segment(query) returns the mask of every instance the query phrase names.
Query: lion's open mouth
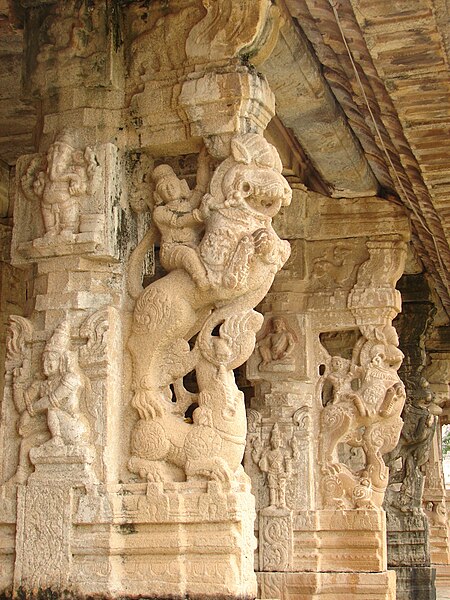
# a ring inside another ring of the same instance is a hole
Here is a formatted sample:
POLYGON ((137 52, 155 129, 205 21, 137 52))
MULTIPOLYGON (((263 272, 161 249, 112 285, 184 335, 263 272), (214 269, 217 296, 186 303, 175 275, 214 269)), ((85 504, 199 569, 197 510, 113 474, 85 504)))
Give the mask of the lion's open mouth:
POLYGON ((246 199, 246 201, 253 209, 258 210, 271 215, 273 211, 277 212, 281 205, 289 203, 291 196, 291 190, 280 182, 273 181, 264 185, 259 184, 252 186, 252 192, 246 199))

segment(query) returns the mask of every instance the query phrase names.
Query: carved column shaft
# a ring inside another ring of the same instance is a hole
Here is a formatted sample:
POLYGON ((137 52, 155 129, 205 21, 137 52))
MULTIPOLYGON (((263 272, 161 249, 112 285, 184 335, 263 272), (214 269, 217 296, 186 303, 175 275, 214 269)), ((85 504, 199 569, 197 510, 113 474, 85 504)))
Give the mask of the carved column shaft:
POLYGON ((427 352, 431 362, 425 370, 425 375, 430 384, 430 388, 435 395, 436 401, 443 411, 439 419, 430 452, 429 460, 424 467, 425 471, 425 484, 423 500, 423 506, 427 514, 430 530, 430 541, 431 563, 436 569, 436 590, 447 589, 450 584, 449 518, 446 500, 446 491, 443 468, 442 441, 442 425, 448 422, 448 417, 450 394, 450 358, 448 344, 448 327, 435 327, 430 337, 427 341, 427 352))
POLYGON ((387 517, 388 545, 388 565, 396 569, 397 576, 397 597, 402 600, 412 600, 418 598, 429 599, 434 598, 434 572, 430 566, 429 526, 422 507, 425 465, 427 461, 441 410, 435 402, 435 398, 424 375, 424 369, 426 364, 425 339, 435 311, 434 305, 429 298, 429 291, 423 275, 405 275, 399 284, 403 294, 403 309, 396 322, 400 336, 400 345, 405 357, 400 373, 405 384, 407 400, 402 415, 404 423, 398 446, 385 457, 389 468, 389 484, 385 502, 387 517))
POLYGON ((405 396, 397 373, 402 357, 391 321, 401 308, 395 284, 403 269, 408 228, 404 216, 392 206, 376 199, 338 202, 300 188, 294 194, 293 204, 277 218, 276 225, 281 233, 291 238, 292 255, 263 304, 265 323, 258 337, 256 350, 248 363, 247 376, 255 384, 255 396, 248 411, 249 430, 245 465, 257 497, 258 571, 261 597, 288 600, 292 597, 318 598, 331 585, 355 599, 364 598, 368 591, 378 598, 390 598, 395 588, 393 577, 386 569, 386 540, 384 512, 381 507, 388 476, 381 455, 395 446, 401 427, 400 415, 405 396), (367 209, 366 202, 385 212, 385 220, 380 213, 363 227, 357 217, 367 209), (292 222, 303 222, 302 235, 293 236, 292 222), (359 583, 356 589, 349 589, 349 580, 356 576, 359 583))
POLYGON ((13 247, 13 263, 34 266, 33 306, 24 319, 16 315, 10 322, 2 445, 10 449, 3 458, 0 522, 15 530, 15 545, 7 550, 5 588, 30 590, 51 588, 60 593, 181 597, 207 594, 219 597, 255 597, 254 554, 254 500, 241 466, 246 427, 243 397, 234 382, 233 371, 250 355, 262 317, 254 311, 289 254, 289 245, 278 238, 271 225, 272 218, 292 197, 277 152, 261 135, 274 112, 274 98, 263 77, 245 65, 239 54, 270 47, 277 32, 277 10, 269 0, 247 3, 170 2, 170 8, 158 3, 24 2, 27 33, 27 93, 38 101, 42 118, 36 135, 39 153, 18 160, 13 247), (149 287, 142 291, 142 265, 149 266, 147 252, 153 244, 160 264, 149 287), (197 389, 187 390, 183 378, 195 371, 197 389), (47 504, 51 528, 42 508, 47 504), (197 178, 188 167, 197 164, 197 178))

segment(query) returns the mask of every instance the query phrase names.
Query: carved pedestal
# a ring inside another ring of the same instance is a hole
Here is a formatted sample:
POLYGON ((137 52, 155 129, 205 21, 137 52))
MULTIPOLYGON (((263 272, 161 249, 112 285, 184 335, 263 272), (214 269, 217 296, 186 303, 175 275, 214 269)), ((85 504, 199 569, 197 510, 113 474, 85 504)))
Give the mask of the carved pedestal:
POLYGON ((90 588, 95 593, 131 596, 142 594, 143 590, 150 590, 153 597, 218 597, 222 598, 243 597, 255 597, 256 583, 253 571, 253 558, 254 544, 251 534, 254 517, 254 499, 245 487, 224 494, 215 484, 190 484, 158 484, 117 486, 116 491, 107 493, 112 518, 99 529, 110 538, 108 548, 99 549, 94 534, 98 517, 86 507, 90 504, 95 505, 95 498, 85 497, 74 515, 74 534, 73 543, 74 559, 73 584, 80 589, 90 588))
POLYGON ((300 190, 294 193, 293 203, 276 222, 282 232, 289 232, 292 221, 303 214, 304 239, 292 239, 293 255, 276 279, 272 290, 264 302, 265 324, 258 335, 256 349, 247 365, 247 377, 255 384, 255 393, 247 413, 249 427, 245 464, 256 496, 258 549, 257 573, 261 598, 320 600, 344 597, 359 600, 366 598, 389 600, 395 598, 395 573, 387 571, 385 514, 381 507, 387 482, 387 469, 381 457, 396 445, 402 426, 400 415, 405 400, 404 389, 397 372, 403 358, 391 321, 400 309, 400 298, 394 287, 402 271, 405 255, 404 240, 408 235, 406 222, 396 208, 376 199, 340 202, 300 190), (368 209, 369 205, 385 212, 385 220, 380 213, 362 226, 356 216, 368 209), (335 235, 340 229, 343 240, 335 235))
POLYGON ((75 593, 89 589, 89 593, 105 596, 137 596, 150 589, 153 597, 191 597, 250 598, 256 595, 256 581, 253 569, 254 540, 252 533, 254 518, 254 500, 246 486, 224 494, 215 484, 177 484, 164 486, 156 484, 132 484, 112 487, 99 486, 87 488, 56 482, 50 490, 45 483, 35 480, 19 492, 17 536, 16 587, 37 590, 49 587, 75 593), (43 537, 42 530, 50 526, 53 536, 43 537))

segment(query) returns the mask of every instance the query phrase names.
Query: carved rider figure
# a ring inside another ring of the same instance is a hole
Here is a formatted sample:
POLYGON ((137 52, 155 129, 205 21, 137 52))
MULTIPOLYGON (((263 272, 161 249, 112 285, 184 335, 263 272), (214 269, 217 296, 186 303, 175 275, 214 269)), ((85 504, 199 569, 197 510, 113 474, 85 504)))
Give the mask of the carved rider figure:
POLYGON ((370 353, 370 362, 364 371, 364 375, 361 386, 357 392, 349 395, 355 404, 361 416, 372 416, 378 413, 385 399, 387 391, 395 385, 399 380, 396 370, 392 369, 386 361, 386 354, 384 345, 378 344, 371 348, 370 353))
POLYGON ((435 402, 436 398, 429 388, 428 381, 420 375, 416 374, 408 380, 409 387, 407 400, 403 412, 404 423, 399 441, 395 449, 385 456, 386 463, 390 468, 389 485, 401 483, 400 489, 396 492, 391 492, 394 497, 391 502, 392 506, 404 512, 412 511, 417 513, 421 507, 424 479, 422 469, 428 460, 431 444, 439 416, 443 411, 435 402))
POLYGON ((325 377, 323 389, 323 402, 325 407, 329 402, 335 404, 345 400, 348 394, 352 393, 351 383, 358 375, 358 368, 351 364, 349 360, 339 356, 332 356, 330 362, 330 368, 325 377))
POLYGON ((89 430, 88 425, 80 410, 80 401, 86 390, 87 381, 76 365, 73 355, 69 349, 70 342, 68 325, 66 321, 57 328, 47 343, 42 356, 42 364, 45 380, 33 382, 26 390, 17 377, 13 383, 14 401, 21 415, 19 423, 19 432, 23 439, 21 445, 19 457, 19 464, 14 481, 21 483, 28 477, 28 456, 30 448, 38 446, 51 455, 56 449, 71 446, 82 446, 88 444, 89 430), (45 417, 46 427, 43 421, 41 417, 45 417), (49 430, 51 437, 47 439, 49 430), (38 444, 46 439, 46 443, 38 444))
POLYGON ((404 386, 397 373, 404 354, 397 347, 398 339, 394 328, 390 325, 366 330, 354 348, 352 362, 337 356, 330 359, 331 370, 323 377, 322 399, 324 406, 321 416, 321 426, 319 450, 319 460, 322 466, 324 502, 330 506, 353 507, 381 505, 387 483, 387 468, 382 457, 395 447, 402 427, 401 413, 405 400, 404 386), (363 448, 365 459, 365 467, 356 471, 347 463, 339 458, 338 443, 345 443, 352 448, 363 448))
POLYGON ((153 217, 161 235, 162 264, 170 272, 143 290, 133 283, 133 272, 141 278, 138 260, 147 244, 156 242, 156 230, 152 227, 135 250, 130 260, 134 266, 128 281, 130 294, 136 301, 128 346, 132 356, 134 393, 132 403, 139 416, 131 435, 132 455, 128 464, 129 470, 150 481, 174 481, 180 478, 217 480, 226 486, 242 478, 242 460, 245 448, 246 426, 244 397, 235 384, 233 371, 251 356, 263 317, 253 309, 265 296, 277 272, 289 257, 290 245, 278 237, 272 226, 272 219, 283 205, 289 205, 292 193, 282 173, 282 165, 276 150, 260 134, 235 135, 230 143, 230 155, 215 169, 205 195, 201 164, 207 165, 205 157, 200 157, 196 191, 191 192, 166 165, 155 169, 156 192, 163 200, 154 208, 153 217), (196 375, 198 394, 193 395, 182 387, 183 377, 193 371, 196 375), (199 404, 193 415, 193 423, 186 423, 183 418, 187 408, 195 403, 199 404))
POLYGON ((258 342, 258 347, 262 360, 259 366, 260 370, 271 363, 292 362, 293 360, 292 354, 295 346, 295 340, 293 334, 287 330, 286 321, 281 317, 273 317, 270 326, 268 333, 258 342))
POLYGON ((207 288, 209 284, 206 270, 199 256, 197 250, 204 228, 202 216, 198 208, 209 181, 209 162, 204 148, 199 156, 196 188, 191 192, 185 180, 180 180, 169 165, 163 164, 156 167, 153 172, 152 177, 156 186, 154 195, 155 201, 155 208, 153 212, 153 218, 161 234, 160 260, 163 267, 168 271, 180 268, 185 269, 200 288, 207 288))

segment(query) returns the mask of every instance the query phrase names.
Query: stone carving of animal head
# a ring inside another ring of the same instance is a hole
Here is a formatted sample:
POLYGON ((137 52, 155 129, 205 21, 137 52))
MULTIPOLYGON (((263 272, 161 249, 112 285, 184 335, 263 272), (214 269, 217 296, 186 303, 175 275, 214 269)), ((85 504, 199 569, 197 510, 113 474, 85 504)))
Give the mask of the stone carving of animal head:
POLYGON ((216 203, 222 203, 226 207, 238 207, 251 213, 257 212, 266 217, 271 218, 276 215, 282 206, 287 206, 291 203, 292 192, 286 180, 282 175, 282 165, 276 149, 260 135, 248 133, 247 134, 237 135, 231 140, 231 156, 223 162, 215 172, 211 182, 211 194, 215 199, 216 203))

